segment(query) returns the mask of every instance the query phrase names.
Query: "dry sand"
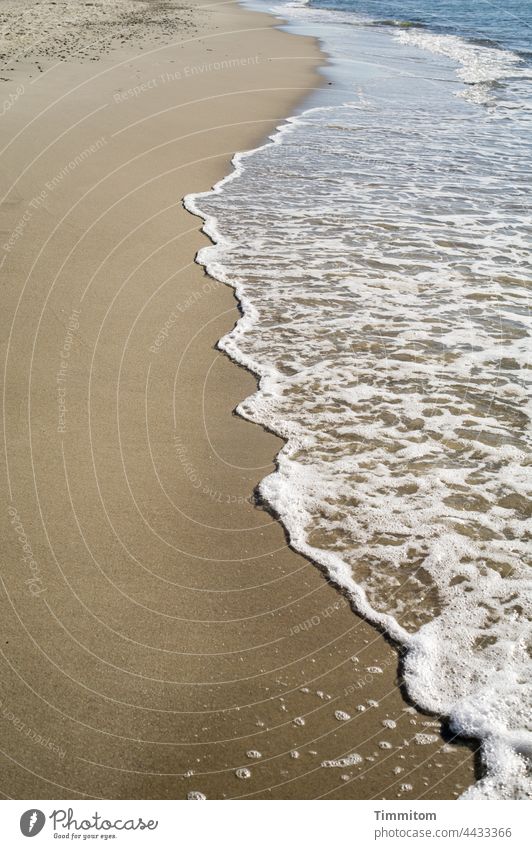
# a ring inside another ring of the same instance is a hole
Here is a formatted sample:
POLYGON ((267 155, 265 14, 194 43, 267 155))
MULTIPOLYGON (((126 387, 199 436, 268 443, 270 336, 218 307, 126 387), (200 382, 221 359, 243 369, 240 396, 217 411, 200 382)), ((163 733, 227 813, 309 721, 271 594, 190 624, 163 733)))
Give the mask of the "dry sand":
POLYGON ((474 757, 468 746, 444 744, 438 721, 407 706, 397 684, 397 653, 376 630, 355 615, 315 566, 288 549, 281 525, 252 502, 253 488, 271 469, 281 441, 233 415, 234 406, 254 389, 254 378, 216 351, 214 345, 238 317, 232 290, 206 277, 193 258, 205 239, 180 201, 187 192, 205 190, 229 170, 232 152, 256 146, 320 80, 315 69, 323 59, 315 42, 273 29, 273 19, 230 3, 116 2, 0 2, 3 65, 1 189, 2 351, 5 368, 5 428, 0 703, 1 794, 15 798, 184 798, 194 790, 213 798, 453 798, 473 779, 474 757), (353 753, 352 763, 326 767, 321 764, 353 753))

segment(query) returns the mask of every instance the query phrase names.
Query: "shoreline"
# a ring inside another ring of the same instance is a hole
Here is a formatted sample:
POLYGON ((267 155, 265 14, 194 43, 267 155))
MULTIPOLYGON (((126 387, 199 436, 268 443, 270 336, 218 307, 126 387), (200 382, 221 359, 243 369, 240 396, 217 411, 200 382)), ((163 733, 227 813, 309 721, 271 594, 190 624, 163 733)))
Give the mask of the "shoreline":
POLYGON ((23 91, 7 114, 10 138, 20 137, 2 157, 5 244, 11 221, 26 223, 2 261, 11 286, 5 310, 6 446, 11 502, 27 542, 21 544, 7 516, 5 539, 1 748, 5 754, 2 792, 14 798, 185 798, 196 791, 210 798, 455 798, 473 778, 472 754, 464 741, 452 747, 437 740, 404 746, 418 734, 436 737, 440 724, 404 703, 397 681, 397 654, 375 628, 359 618, 314 565, 287 547, 283 527, 255 504, 252 492, 274 465, 282 440, 233 414, 238 403, 254 391, 255 379, 214 347, 239 317, 232 289, 206 276, 193 258, 207 240, 180 201, 187 194, 207 190, 230 171, 233 153, 258 146, 322 79, 316 70, 323 59, 315 40, 278 30, 279 19, 230 3, 204 8, 194 3, 182 11, 185 43, 168 46, 168 16, 134 46, 111 47, 96 60, 70 57, 30 78, 27 57, 4 86, 23 91), (41 584, 21 581, 21 549, 27 543, 41 584), (261 61, 187 75, 183 70, 256 57, 261 61), (348 765, 329 765, 356 750, 361 759, 348 765), (106 140, 71 169, 68 165, 100 139, 106 140))

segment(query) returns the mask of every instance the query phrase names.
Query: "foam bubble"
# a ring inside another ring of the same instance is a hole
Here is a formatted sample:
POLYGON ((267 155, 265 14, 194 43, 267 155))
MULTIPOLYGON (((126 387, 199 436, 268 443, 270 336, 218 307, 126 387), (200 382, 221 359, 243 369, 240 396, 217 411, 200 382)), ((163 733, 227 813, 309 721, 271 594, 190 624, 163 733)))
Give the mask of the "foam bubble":
POLYGON ((237 768, 239 769, 235 770, 235 774, 237 778, 245 780, 250 778, 251 776, 251 771, 247 768, 237 768))
POLYGON ((427 745, 438 742, 439 738, 437 735, 425 733, 417 733, 414 737, 414 742, 419 745, 427 745))
POLYGON ((350 714, 344 711, 340 710, 336 710, 334 716, 335 714, 335 718, 339 721, 346 721, 350 719, 350 714))
POLYGON ((358 764, 362 762, 363 758, 359 754, 355 753, 351 753, 350 755, 338 759, 332 760, 327 760, 322 762, 321 765, 324 768, 333 768, 353 766, 358 764))

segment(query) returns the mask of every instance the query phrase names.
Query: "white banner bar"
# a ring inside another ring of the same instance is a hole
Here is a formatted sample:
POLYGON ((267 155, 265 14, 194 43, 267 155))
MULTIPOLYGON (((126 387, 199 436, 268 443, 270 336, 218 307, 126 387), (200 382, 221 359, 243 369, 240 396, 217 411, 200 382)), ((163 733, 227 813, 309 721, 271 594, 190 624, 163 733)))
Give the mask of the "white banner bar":
POLYGON ((79 845, 134 847, 186 847, 190 849, 221 849, 243 845, 252 849, 271 849, 275 846, 308 849, 334 849, 336 844, 361 849, 368 847, 393 847, 397 849, 464 847, 520 847, 530 846, 531 807, 528 801, 472 802, 451 801, 447 802, 301 801, 208 801, 206 806, 190 805, 182 801, 0 801, 0 823, 3 847, 79 845), (35 844, 27 843, 35 837, 35 844))

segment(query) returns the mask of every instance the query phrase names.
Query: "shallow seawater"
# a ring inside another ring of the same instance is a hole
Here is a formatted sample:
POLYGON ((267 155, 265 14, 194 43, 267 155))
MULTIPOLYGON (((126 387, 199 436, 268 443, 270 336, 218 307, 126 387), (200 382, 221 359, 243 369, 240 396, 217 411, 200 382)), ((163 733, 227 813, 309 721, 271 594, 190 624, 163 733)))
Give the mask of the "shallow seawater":
POLYGON ((407 647, 405 674, 410 695, 423 707, 450 717, 455 731, 483 738, 487 777, 472 793, 491 796, 523 796, 530 792, 526 774, 532 744, 530 660, 531 583, 530 558, 530 337, 529 295, 532 224, 529 202, 531 118, 528 69, 505 47, 461 41, 454 30, 357 25, 345 10, 334 12, 296 7, 285 11, 303 31, 319 33, 333 60, 330 72, 335 85, 318 94, 262 148, 236 157, 236 171, 211 192, 186 199, 188 208, 202 215, 214 244, 199 253, 210 274, 236 287, 244 316, 219 347, 261 376, 258 393, 242 402, 238 412, 286 437, 276 472, 261 482, 262 495, 284 522, 294 546, 324 566, 335 581, 349 591, 356 606, 407 647))

